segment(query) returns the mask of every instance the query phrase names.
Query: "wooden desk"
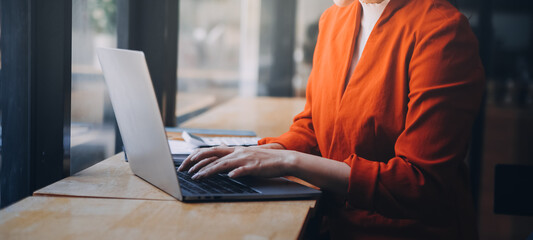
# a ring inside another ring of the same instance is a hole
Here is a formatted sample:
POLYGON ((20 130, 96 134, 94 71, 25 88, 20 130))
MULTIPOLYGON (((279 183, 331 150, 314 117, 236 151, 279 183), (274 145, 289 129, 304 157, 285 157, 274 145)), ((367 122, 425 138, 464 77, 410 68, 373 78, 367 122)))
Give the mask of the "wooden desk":
POLYGON ((131 171, 129 164, 125 162, 123 152, 116 155, 101 162, 74 175, 47 186, 34 192, 34 196, 59 196, 82 197, 95 197, 106 198, 129 199, 160 200, 166 200, 175 201, 175 199, 169 195, 134 175, 131 171))
MULTIPOLYGON (((125 162, 123 152, 116 155, 78 173, 47 186, 34 192, 34 196, 76 197, 92 197, 103 198, 126 199, 161 200, 175 201, 174 198, 143 180, 135 176, 132 172, 127 162, 125 162)), ((315 187, 299 179, 292 177, 287 177, 291 180, 310 187, 315 187)), ((308 200, 309 204, 313 207, 315 206, 315 200, 308 200)))
POLYGON ((214 95, 189 93, 183 92, 178 92, 176 100, 176 113, 178 117, 195 112, 200 110, 205 109, 210 107, 216 103, 216 98, 214 95))
POLYGON ((256 132, 259 137, 276 137, 288 131, 294 116, 302 111, 305 105, 305 98, 281 98, 259 97, 257 98, 236 98, 218 106, 199 116, 180 124, 180 127, 187 128, 229 129, 230 130, 251 130, 256 132))
POLYGON ((0 211, 0 239, 157 239, 297 239, 309 208, 308 202, 294 201, 282 201, 265 203, 261 202, 219 203, 186 204, 175 201, 157 201, 89 198, 30 197, 0 211))
MULTIPOLYGON (((36 191, 34 196, 60 196, 83 197, 94 197, 128 199, 163 200, 175 201, 172 197, 139 178, 134 176, 124 158, 123 154, 118 154, 78 173, 36 191)), ((256 131, 258 135, 269 136, 279 135, 289 129, 293 116, 302 110, 306 100, 287 98, 236 98, 209 111, 185 123, 186 127, 203 128, 211 126, 215 128, 236 129, 246 129, 256 131)))
MULTIPOLYGON (((316 203, 316 200, 286 201, 235 202, 203 203, 186 203, 180 202, 132 174, 128 164, 124 161, 123 154, 118 154, 83 171, 36 191, 34 195, 0 211, 0 239, 17 239, 21 238, 36 239, 68 239, 89 238, 100 239, 104 238, 165 239, 293 239, 299 237, 316 203)), ((236 99, 220 106, 195 119, 186 122, 186 126, 204 128, 247 129, 255 131, 263 136, 279 135, 289 128, 293 115, 302 110, 304 102, 302 99, 277 99, 260 98, 258 99, 236 99)))

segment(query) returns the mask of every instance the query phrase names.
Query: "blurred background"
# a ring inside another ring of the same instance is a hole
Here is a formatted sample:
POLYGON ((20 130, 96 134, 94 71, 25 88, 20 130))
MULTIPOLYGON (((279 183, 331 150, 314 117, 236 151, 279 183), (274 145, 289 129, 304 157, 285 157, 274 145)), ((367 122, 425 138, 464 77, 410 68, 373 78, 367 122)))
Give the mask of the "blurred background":
MULTIPOLYGON (((318 21, 322 12, 333 4, 331 0, 178 0, 177 40, 174 44, 177 51, 176 77, 175 120, 171 125, 178 126, 187 120, 235 97, 271 96, 282 97, 305 97, 305 90, 312 63, 312 57, 318 31, 318 21)), ((479 214, 479 226, 481 239, 524 239, 533 233, 533 217, 523 212, 511 212, 503 213, 494 207, 495 165, 500 164, 533 166, 533 51, 533 2, 522 0, 459 0, 453 2, 468 19, 480 42, 480 52, 485 67, 487 82, 485 101, 475 127, 469 162, 471 169, 473 191, 479 214)), ((80 171, 122 150, 114 116, 95 51, 99 47, 120 47, 119 28, 123 4, 118 0, 72 0, 72 31, 70 131, 70 175, 80 171)), ((523 191, 532 192, 533 185, 523 191)), ((3 115, 1 121, 8 117, 3 115)))
MULTIPOLYGON (((177 126, 188 119, 230 99, 239 96, 249 97, 258 96, 305 97, 305 88, 311 68, 312 57, 318 31, 318 21, 322 12, 333 4, 326 0, 272 1, 218 0, 180 0, 177 49, 177 89, 176 112, 177 126), (280 17, 280 9, 290 10, 280 17)), ((73 0, 72 27, 72 41, 71 172, 74 173, 114 154, 116 150, 115 123, 113 112, 95 50, 99 47, 117 47, 117 9, 118 5, 116 0, 73 0)))

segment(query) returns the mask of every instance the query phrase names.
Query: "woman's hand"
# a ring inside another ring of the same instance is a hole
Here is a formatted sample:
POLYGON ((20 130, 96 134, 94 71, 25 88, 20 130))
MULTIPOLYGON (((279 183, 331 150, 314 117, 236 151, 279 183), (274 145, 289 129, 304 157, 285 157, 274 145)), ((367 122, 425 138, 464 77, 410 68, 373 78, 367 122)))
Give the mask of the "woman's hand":
POLYGON ((229 172, 229 177, 236 177, 248 175, 264 177, 276 177, 288 175, 294 162, 295 157, 293 151, 279 150, 284 148, 278 144, 271 144, 257 147, 230 147, 222 146, 197 150, 184 161, 178 170, 181 171, 189 170, 190 173, 197 173, 191 178, 198 179, 222 172, 229 172))
MULTIPOLYGON (((187 170, 191 173, 196 172, 201 168, 211 162, 227 155, 234 151, 234 147, 228 147, 223 145, 219 146, 210 148, 201 148, 197 149, 187 157, 177 170, 179 171, 183 171, 187 170), (201 160, 203 164, 198 164, 201 160)), ((273 149, 286 149, 280 144, 276 143, 267 144, 258 146, 250 147, 250 148, 273 149)))
POLYGON ((192 179, 198 179, 212 175, 217 173, 229 171, 229 176, 233 178, 248 175, 264 177, 294 176, 306 181, 320 188, 341 194, 347 194, 350 171, 350 166, 343 162, 324 158, 317 156, 293 151, 285 150, 281 144, 270 144, 252 147, 232 147, 222 146, 197 150, 184 160, 178 171, 188 171, 195 174, 192 179))

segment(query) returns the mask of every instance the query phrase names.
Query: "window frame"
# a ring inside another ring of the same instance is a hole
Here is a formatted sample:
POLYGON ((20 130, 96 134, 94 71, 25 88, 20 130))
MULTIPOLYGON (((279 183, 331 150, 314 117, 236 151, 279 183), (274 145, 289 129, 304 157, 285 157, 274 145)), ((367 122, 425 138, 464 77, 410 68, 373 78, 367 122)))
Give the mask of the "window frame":
POLYGON ((2 70, 0 76, 2 113, 2 162, 0 172, 0 207, 4 207, 29 195, 34 191, 69 175, 70 125, 71 57, 71 18, 72 6, 70 0, 43 1, 36 0, 6 1, 2 0, 2 37, 1 41, 2 55, 2 70))
MULTIPOLYGON (((2 68, 0 72, 0 101, 2 112, 2 147, 0 167, 0 209, 32 194, 36 190, 70 175, 70 142, 72 71, 72 0, 43 1, 37 0, 0 0, 2 37, 0 41, 2 52, 2 68)), ((164 121, 166 126, 174 126, 176 122, 175 110, 177 87, 177 57, 179 0, 152 1, 132 0, 117 0, 117 13, 118 47, 128 49, 141 50, 145 53, 164 121)), ((119 134, 117 130, 117 151, 122 150, 119 134)))

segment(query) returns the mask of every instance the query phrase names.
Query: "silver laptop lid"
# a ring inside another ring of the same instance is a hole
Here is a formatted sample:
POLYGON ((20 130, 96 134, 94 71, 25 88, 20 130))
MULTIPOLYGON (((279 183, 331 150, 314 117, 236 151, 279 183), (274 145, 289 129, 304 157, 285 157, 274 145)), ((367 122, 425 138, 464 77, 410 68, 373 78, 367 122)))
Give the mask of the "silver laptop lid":
POLYGON ((112 104, 131 168, 133 173, 176 198, 182 200, 180 189, 174 164, 171 155, 153 87, 143 52, 127 50, 100 48, 97 52, 108 88, 112 104))

